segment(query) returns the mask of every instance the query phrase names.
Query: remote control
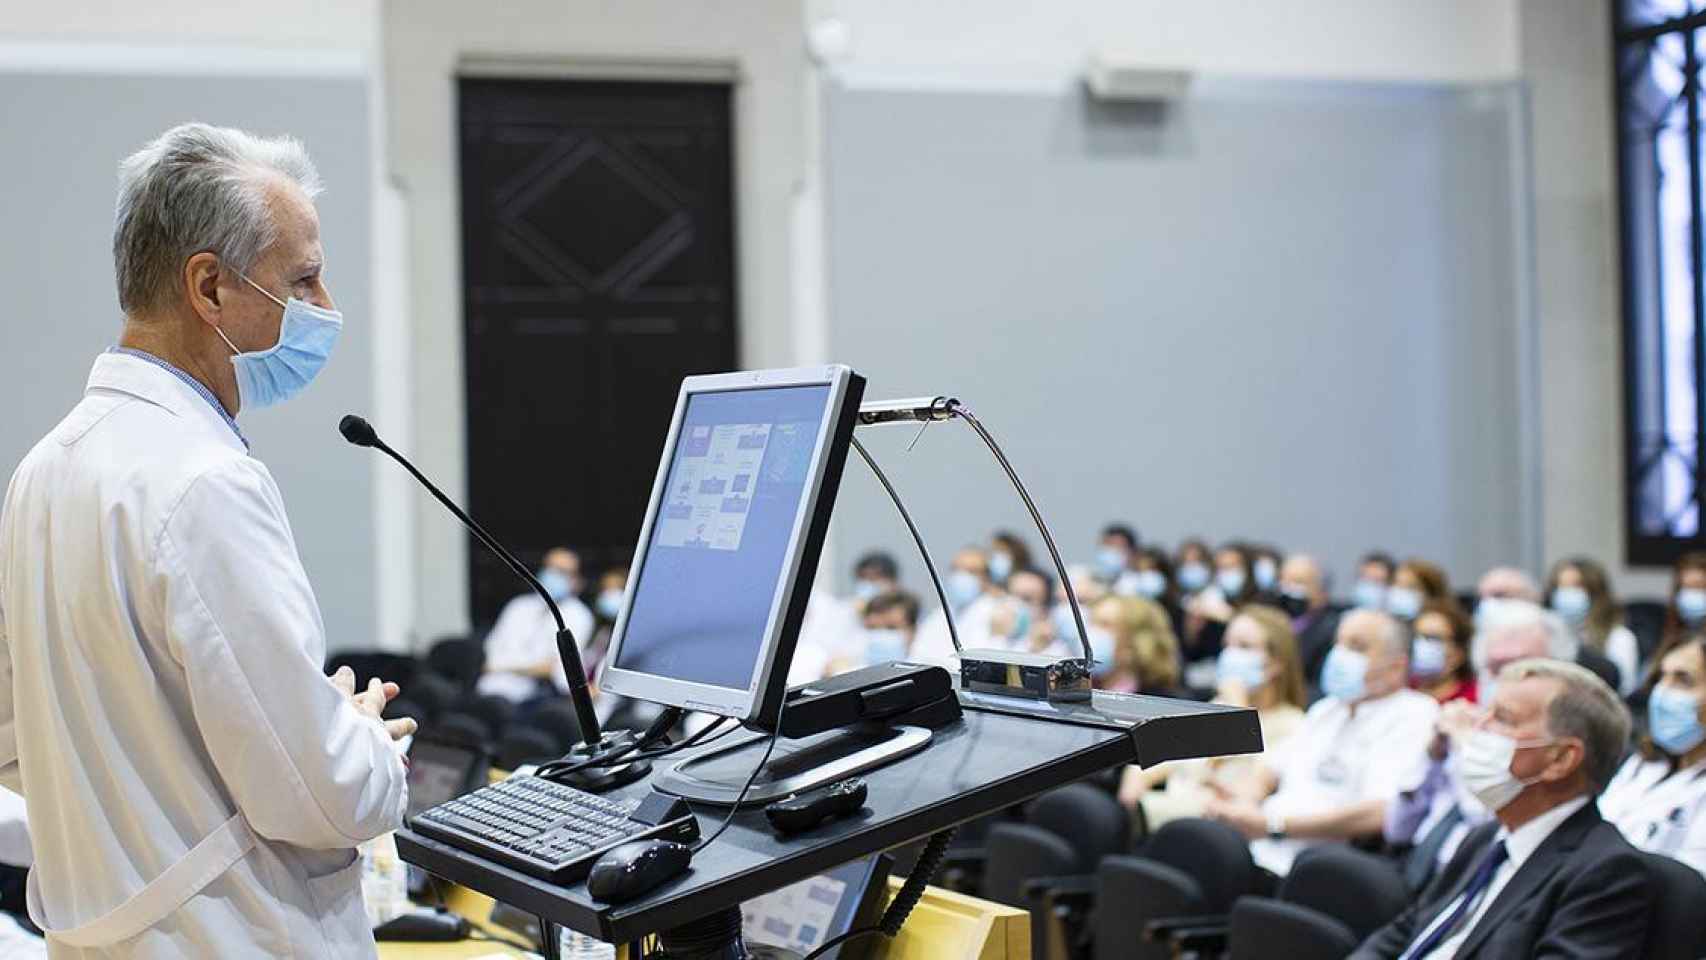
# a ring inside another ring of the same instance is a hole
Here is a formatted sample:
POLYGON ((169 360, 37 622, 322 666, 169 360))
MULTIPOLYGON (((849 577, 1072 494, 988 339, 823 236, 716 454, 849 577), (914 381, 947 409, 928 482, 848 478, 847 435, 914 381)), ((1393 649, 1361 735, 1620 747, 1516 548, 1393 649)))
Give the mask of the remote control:
POLYGON ((867 786, 863 778, 851 778, 801 793, 791 794, 776 801, 765 808, 766 815, 773 827, 784 835, 796 834, 813 828, 827 820, 852 814, 863 808, 867 795, 867 786))

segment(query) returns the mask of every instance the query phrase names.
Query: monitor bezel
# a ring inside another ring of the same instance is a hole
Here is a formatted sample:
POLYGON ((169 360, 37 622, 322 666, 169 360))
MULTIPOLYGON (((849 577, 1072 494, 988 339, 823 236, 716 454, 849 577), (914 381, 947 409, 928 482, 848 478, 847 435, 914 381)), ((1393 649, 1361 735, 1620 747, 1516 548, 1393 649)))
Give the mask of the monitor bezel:
POLYGON ((863 381, 849 366, 836 365, 691 376, 682 382, 632 563, 622 603, 598 677, 599 688, 618 695, 732 718, 767 728, 774 724, 786 686, 786 677, 804 608, 805 593, 796 596, 796 584, 803 582, 808 593, 816 566, 863 391, 863 381), (656 531, 656 524, 689 403, 696 395, 823 385, 830 388, 808 467, 806 487, 794 518, 782 568, 773 591, 760 652, 745 690, 645 673, 617 666, 626 637, 630 609, 644 574, 644 563, 656 531))

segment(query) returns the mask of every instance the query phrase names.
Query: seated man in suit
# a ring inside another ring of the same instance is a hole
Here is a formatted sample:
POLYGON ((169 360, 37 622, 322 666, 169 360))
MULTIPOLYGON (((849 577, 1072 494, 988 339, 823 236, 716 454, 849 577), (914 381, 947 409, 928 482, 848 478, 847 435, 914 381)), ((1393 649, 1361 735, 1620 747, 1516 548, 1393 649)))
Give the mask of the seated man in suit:
POLYGON ((1491 708, 1452 750, 1459 779, 1497 818, 1475 830, 1413 905, 1359 946, 1354 960, 1535 957, 1633 957, 1640 952, 1655 892, 1638 854, 1614 827, 1602 819, 1594 799, 1614 774, 1631 729, 1628 712, 1611 688, 1583 667, 1551 660, 1523 660, 1501 671, 1491 708))

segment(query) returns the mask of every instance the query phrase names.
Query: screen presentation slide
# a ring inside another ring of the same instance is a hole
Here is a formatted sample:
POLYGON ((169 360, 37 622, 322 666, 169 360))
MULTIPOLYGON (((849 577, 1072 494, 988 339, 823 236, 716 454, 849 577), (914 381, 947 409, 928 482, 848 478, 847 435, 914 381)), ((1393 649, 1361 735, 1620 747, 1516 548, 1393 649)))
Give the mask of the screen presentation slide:
POLYGON ((687 426, 678 466, 671 478, 671 487, 655 540, 659 546, 738 550, 750 513, 752 490, 771 435, 772 424, 762 423, 687 426))

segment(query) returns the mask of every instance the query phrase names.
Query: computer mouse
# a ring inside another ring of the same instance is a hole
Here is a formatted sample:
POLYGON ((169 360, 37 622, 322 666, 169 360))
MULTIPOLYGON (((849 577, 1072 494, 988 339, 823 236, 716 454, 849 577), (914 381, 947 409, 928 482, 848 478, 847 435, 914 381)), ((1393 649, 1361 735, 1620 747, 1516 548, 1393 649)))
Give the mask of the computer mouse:
POLYGON ((644 894, 686 871, 692 859, 692 848, 682 843, 659 839, 628 842, 611 850, 597 861, 588 876, 587 885, 590 895, 600 901, 614 903, 627 901, 644 894))

